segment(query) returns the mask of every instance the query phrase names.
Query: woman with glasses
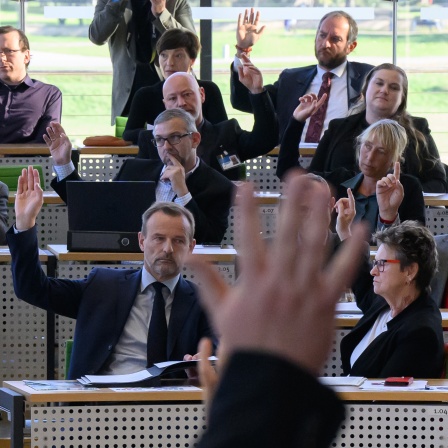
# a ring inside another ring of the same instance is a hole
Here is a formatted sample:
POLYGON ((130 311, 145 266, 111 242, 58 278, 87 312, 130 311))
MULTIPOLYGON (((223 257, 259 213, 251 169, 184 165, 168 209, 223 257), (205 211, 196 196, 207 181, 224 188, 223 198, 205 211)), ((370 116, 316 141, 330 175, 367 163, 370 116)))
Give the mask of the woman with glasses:
MULTIPOLYGON (((356 139, 356 155, 359 171, 343 168, 339 168, 332 172, 316 173, 322 176, 335 187, 335 196, 337 200, 347 197, 349 188, 352 192, 355 200, 356 212, 355 220, 362 220, 368 222, 371 233, 406 220, 416 220, 425 225, 425 210, 423 194, 420 183, 412 176, 401 174, 400 162, 408 141, 405 129, 394 120, 384 119, 376 122, 363 131, 356 139)), ((294 133, 288 128, 285 132, 281 147, 277 171, 278 176, 283 179, 285 173, 282 169, 281 159, 289 158, 288 166, 293 162, 293 158, 288 155, 294 152, 297 160, 297 146, 300 139, 300 134, 294 133)), ((300 104, 294 112, 294 117, 302 122, 310 115, 310 110, 316 109, 319 105, 315 94, 309 94, 302 98, 300 104)))
MULTIPOLYGON (((157 42, 156 47, 157 54, 156 63, 160 68, 165 80, 172 74, 178 72, 185 72, 194 75, 193 66, 201 48, 200 40, 193 32, 183 29, 175 28, 166 31, 157 42)), ((156 117, 166 109, 163 100, 163 80, 149 87, 143 87, 136 92, 131 104, 128 120, 123 135, 123 139, 137 143, 140 131, 145 129, 146 124, 152 125, 156 117)), ((228 119, 219 87, 211 81, 198 80, 199 86, 203 88, 205 93, 205 100, 202 106, 203 116, 212 123, 218 123, 228 119)))
POLYGON ((437 269, 438 260, 435 242, 429 230, 414 221, 406 221, 399 225, 391 227, 374 235, 379 246, 369 274, 369 267, 367 261, 352 288, 359 307, 364 315, 353 329, 341 342, 341 355, 344 375, 384 378, 392 376, 411 376, 417 378, 436 378, 441 376, 444 352, 441 314, 433 299, 429 297, 430 282, 437 269))

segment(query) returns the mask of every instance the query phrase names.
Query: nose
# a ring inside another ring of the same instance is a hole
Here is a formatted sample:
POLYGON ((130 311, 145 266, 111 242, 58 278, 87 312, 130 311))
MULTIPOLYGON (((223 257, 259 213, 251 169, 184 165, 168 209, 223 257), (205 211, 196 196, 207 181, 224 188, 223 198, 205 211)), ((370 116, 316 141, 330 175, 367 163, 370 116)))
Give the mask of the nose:
POLYGON ((163 249, 165 253, 171 253, 173 252, 173 248, 171 240, 167 238, 164 243, 163 249))
POLYGON ((372 275, 374 277, 379 275, 379 273, 378 266, 373 266, 371 270, 370 271, 370 275, 372 275))
POLYGON ((172 55, 168 55, 168 57, 166 59, 166 65, 171 66, 175 65, 174 64, 174 56, 172 55))

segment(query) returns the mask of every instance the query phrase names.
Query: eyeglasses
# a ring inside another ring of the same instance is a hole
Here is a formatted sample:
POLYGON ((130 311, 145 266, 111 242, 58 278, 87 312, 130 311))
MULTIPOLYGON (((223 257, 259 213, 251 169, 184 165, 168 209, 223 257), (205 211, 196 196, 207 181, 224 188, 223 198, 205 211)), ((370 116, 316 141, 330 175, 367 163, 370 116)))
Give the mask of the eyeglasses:
POLYGON ((2 48, 4 49, 0 49, 0 57, 3 54, 7 57, 11 56, 16 53, 23 50, 19 49, 14 49, 2 48))
POLYGON ((385 263, 400 263, 400 260, 392 259, 380 259, 378 260, 373 260, 372 263, 372 269, 376 267, 377 267, 378 271, 380 272, 384 272, 385 263))
POLYGON ((193 132, 189 132, 182 135, 172 135, 166 138, 162 137, 156 137, 153 139, 151 139, 151 142, 157 147, 163 147, 166 141, 171 145, 175 145, 179 144, 182 138, 193 134, 193 132))

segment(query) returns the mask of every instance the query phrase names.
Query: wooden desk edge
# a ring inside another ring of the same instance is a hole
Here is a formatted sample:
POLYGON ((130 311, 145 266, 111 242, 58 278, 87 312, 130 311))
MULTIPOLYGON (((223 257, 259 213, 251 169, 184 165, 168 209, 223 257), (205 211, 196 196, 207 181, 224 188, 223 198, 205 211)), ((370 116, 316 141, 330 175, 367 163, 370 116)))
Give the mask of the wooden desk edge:
POLYGON ((130 401, 146 401, 150 402, 155 401, 202 401, 202 390, 182 391, 175 391, 171 390, 163 391, 153 391, 131 390, 120 392, 105 388, 92 390, 54 391, 37 391, 27 386, 21 381, 3 381, 3 387, 10 389, 24 396, 25 400, 30 403, 71 402, 82 402, 109 401, 113 402, 130 401))
MULTIPOLYGON (((9 263, 11 262, 11 257, 8 246, 0 246, 0 249, 4 250, 6 249, 9 251, 6 253, 0 253, 0 262, 4 262, 9 263)), ((42 262, 47 262, 49 257, 43 250, 39 249, 39 260, 42 262)))
POLYGON ((137 145, 130 145, 126 146, 112 146, 108 147, 102 146, 81 146, 77 147, 78 152, 82 155, 123 155, 121 156, 130 155, 137 155, 139 148, 137 145))

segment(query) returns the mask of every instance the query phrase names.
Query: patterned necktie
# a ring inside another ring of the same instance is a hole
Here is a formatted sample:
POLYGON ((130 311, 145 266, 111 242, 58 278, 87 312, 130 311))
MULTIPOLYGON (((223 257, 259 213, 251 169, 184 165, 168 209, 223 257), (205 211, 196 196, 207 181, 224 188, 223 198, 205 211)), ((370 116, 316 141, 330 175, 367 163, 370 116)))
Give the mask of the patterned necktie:
POLYGON ((330 72, 326 72, 322 78, 322 83, 318 95, 319 100, 325 92, 328 95, 325 101, 315 114, 311 116, 309 124, 305 138, 305 142, 314 143, 318 143, 321 135, 325 119, 328 103, 330 92, 331 84, 331 80, 334 76, 334 74, 330 72))
POLYGON ((162 287, 166 285, 159 282, 154 282, 152 285, 155 291, 152 313, 148 332, 147 345, 147 365, 150 366, 158 362, 167 361, 167 327, 165 311, 165 301, 162 292, 162 287))

